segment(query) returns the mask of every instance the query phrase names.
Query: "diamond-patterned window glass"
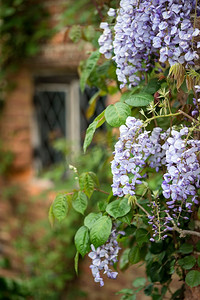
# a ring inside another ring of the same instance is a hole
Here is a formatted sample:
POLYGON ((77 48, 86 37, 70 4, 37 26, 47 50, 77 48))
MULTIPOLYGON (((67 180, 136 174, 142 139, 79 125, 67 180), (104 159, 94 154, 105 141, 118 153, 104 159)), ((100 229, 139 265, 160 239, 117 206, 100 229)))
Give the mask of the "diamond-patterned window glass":
POLYGON ((61 161, 63 158, 62 154, 53 148, 53 143, 56 139, 66 137, 66 99, 67 95, 66 91, 54 91, 42 90, 36 92, 35 95, 34 100, 36 108, 36 113, 38 125, 39 136, 40 144, 36 150, 36 154, 41 161, 43 167, 47 167, 54 163, 61 161))

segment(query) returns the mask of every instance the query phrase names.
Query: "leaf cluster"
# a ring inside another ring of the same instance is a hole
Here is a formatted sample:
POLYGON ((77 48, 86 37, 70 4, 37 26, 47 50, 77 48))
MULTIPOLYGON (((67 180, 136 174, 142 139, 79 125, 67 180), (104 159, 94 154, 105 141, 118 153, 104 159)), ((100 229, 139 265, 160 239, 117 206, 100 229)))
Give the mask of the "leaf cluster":
POLYGON ((49 15, 42 2, 37 0, 25 1, 27 0, 10 0, 1 2, 0 23, 0 33, 1 55, 0 63, 3 68, 8 68, 15 67, 21 63, 25 59, 34 55, 39 51, 40 43, 45 41, 52 33, 49 27, 48 20, 49 15))

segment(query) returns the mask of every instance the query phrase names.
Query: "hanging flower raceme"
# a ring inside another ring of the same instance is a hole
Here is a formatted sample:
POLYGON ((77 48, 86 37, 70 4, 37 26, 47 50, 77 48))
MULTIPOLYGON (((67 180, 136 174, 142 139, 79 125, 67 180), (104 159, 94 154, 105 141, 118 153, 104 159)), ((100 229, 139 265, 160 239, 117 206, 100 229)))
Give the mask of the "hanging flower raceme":
POLYGON ((163 181, 161 186, 163 195, 166 200, 165 205, 166 208, 160 208, 159 199, 154 200, 150 205, 152 212, 149 216, 149 224, 153 226, 154 234, 152 240, 159 234, 159 239, 167 236, 166 231, 171 231, 174 224, 180 227, 180 218, 188 219, 188 213, 192 213, 192 205, 198 204, 197 195, 197 191, 200 187, 200 164, 198 158, 198 154, 200 150, 200 141, 189 138, 189 130, 186 126, 179 131, 172 128, 163 132, 161 128, 157 127, 153 129, 151 133, 145 130, 143 121, 137 119, 133 117, 128 117, 125 125, 120 126, 120 136, 118 141, 115 146, 114 157, 111 166, 113 177, 112 191, 115 196, 122 197, 126 195, 135 195, 136 185, 142 183, 146 176, 144 171, 149 167, 159 172, 161 165, 166 171, 163 176, 163 181))
POLYGON ((119 141, 115 144, 114 158, 111 163, 111 167, 113 176, 113 182, 112 186, 113 194, 117 196, 122 197, 127 194, 134 195, 135 191, 136 184, 142 184, 142 178, 145 178, 145 174, 141 175, 141 171, 148 165, 158 171, 163 162, 165 152, 162 148, 160 142, 162 135, 161 133, 162 129, 158 127, 154 128, 151 134, 143 129, 143 122, 133 117, 128 117, 126 121, 126 125, 122 125, 120 128, 120 134, 119 141))
POLYGON ((104 286, 104 282, 102 278, 100 273, 106 274, 108 278, 112 279, 116 279, 118 274, 118 272, 112 271, 111 266, 118 261, 118 255, 120 248, 117 241, 117 237, 121 234, 122 235, 126 234, 122 231, 117 231, 115 227, 116 226, 114 226, 110 236, 106 244, 103 245, 95 249, 94 245, 90 245, 92 250, 88 255, 92 260, 92 264, 90 266, 92 273, 95 282, 99 282, 100 286, 104 286))
MULTIPOLYGON (((199 35, 199 29, 195 28, 191 20, 191 15, 195 8, 195 1, 191 0, 157 0, 149 1, 143 0, 139 1, 135 0, 120 0, 120 7, 117 12, 116 22, 113 29, 113 33, 111 33, 111 24, 106 23, 102 23, 101 27, 105 30, 99 40, 100 48, 100 52, 104 54, 106 58, 110 58, 113 50, 113 60, 116 62, 118 79, 121 83, 121 88, 128 84, 130 87, 136 85, 140 79, 139 72, 147 71, 156 66, 156 62, 159 61, 162 63, 168 61, 171 66, 177 63, 188 65, 193 65, 198 56, 196 50, 200 43, 196 43, 194 38, 199 35)), ((111 9, 108 14, 115 17, 116 11, 111 9)))

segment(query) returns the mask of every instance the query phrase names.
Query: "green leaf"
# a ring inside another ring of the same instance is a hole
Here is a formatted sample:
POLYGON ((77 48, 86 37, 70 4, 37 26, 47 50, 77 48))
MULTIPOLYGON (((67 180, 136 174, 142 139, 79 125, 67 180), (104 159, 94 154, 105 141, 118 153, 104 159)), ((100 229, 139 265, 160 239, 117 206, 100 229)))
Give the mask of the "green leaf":
POLYGON ((105 117, 104 115, 105 111, 103 111, 100 115, 96 117, 94 121, 91 123, 87 129, 84 142, 83 147, 84 153, 85 153, 88 147, 92 141, 94 134, 97 128, 99 128, 105 121, 105 117))
POLYGON ((131 115, 131 111, 130 107, 126 104, 125 103, 117 102, 117 103, 109 105, 106 109, 105 112, 105 118, 109 125, 110 125, 113 127, 118 127, 125 123, 127 117, 131 115))
POLYGON ((89 252, 90 248, 90 242, 89 233, 89 229, 85 226, 83 226, 79 228, 79 229, 76 233, 74 240, 75 240, 75 245, 78 252, 84 257, 87 252, 89 252))
POLYGON ((140 230, 139 228, 136 232, 136 240, 139 246, 141 247, 143 243, 148 242, 149 240, 149 236, 148 231, 142 228, 140 230))
POLYGON ((129 253, 129 261, 131 264, 135 264, 139 262, 141 259, 140 252, 140 248, 137 246, 136 246, 132 248, 129 253))
POLYGON ((84 213, 86 209, 88 204, 88 200, 87 197, 84 192, 80 191, 79 192, 75 194, 74 193, 75 197, 73 197, 72 201, 72 205, 75 210, 80 213, 84 215, 84 213))
POLYGON ((200 240, 199 240, 196 245, 197 252, 198 251, 200 251, 200 240))
POLYGON ((122 217, 118 218, 119 221, 129 225, 131 225, 132 220, 133 216, 133 212, 131 210, 129 213, 122 217))
POLYGON ((196 262, 196 260, 194 256, 187 256, 183 258, 178 260, 179 265, 183 268, 187 270, 191 269, 195 264, 196 262))
POLYGON ((122 198, 124 199, 119 199, 112 202, 107 205, 106 210, 107 213, 116 219, 116 218, 121 217, 125 215, 130 211, 131 207, 128 203, 128 199, 126 198, 122 198))
POLYGON ((78 265, 79 257, 79 253, 77 250, 74 260, 74 266, 76 274, 78 275, 78 265))
POLYGON ((92 179, 95 185, 98 187, 100 186, 99 181, 97 175, 93 172, 88 172, 88 173, 92 179))
POLYGON ((199 268, 200 266, 200 256, 198 256, 197 261, 199 268))
POLYGON ((53 203, 53 213, 56 219, 60 222, 65 218, 68 211, 68 207, 67 196, 63 194, 58 194, 55 199, 53 203))
POLYGON ((198 209, 197 215, 199 220, 200 220, 200 206, 198 209))
POLYGON ((100 57, 100 53, 99 50, 96 50, 96 51, 92 53, 86 62, 86 65, 81 75, 80 82, 80 87, 82 92, 84 91, 86 83, 89 77, 96 65, 100 57))
POLYGON ((89 199, 93 193, 94 189, 94 183, 93 179, 89 173, 87 172, 84 173, 83 172, 79 178, 79 182, 81 190, 85 192, 85 193, 88 197, 89 199))
POLYGON ((150 94, 146 93, 142 93, 142 92, 140 93, 131 95, 125 100, 125 104, 126 103, 131 106, 136 107, 147 106, 150 102, 154 101, 154 97, 150 94))
POLYGON ((87 148, 90 144, 91 143, 95 132, 97 127, 98 122, 94 120, 89 126, 87 129, 86 134, 84 141, 84 143, 83 147, 84 153, 86 152, 87 148))
POLYGON ((128 266, 129 262, 129 255, 130 249, 128 248, 129 249, 125 249, 122 254, 120 258, 119 266, 121 270, 125 270, 128 266))
POLYGON ((155 261, 156 262, 154 262, 147 267, 147 274, 150 278, 152 282, 154 282, 161 281, 162 279, 163 274, 162 273, 162 265, 155 261))
POLYGON ((94 38, 95 36, 95 31, 94 26, 90 25, 88 26, 84 27, 86 26, 84 26, 83 30, 85 38, 86 38, 86 40, 91 42, 94 38))
POLYGON ((188 254, 192 252, 193 252, 193 245, 185 243, 181 245, 179 249, 179 252, 184 254, 188 254))
POLYGON ((186 276, 185 280, 186 284, 190 286, 191 287, 195 287, 199 285, 200 285, 200 272, 196 270, 191 270, 193 271, 189 271, 186 276))
POLYGON ((73 25, 70 30, 69 33, 69 37, 75 44, 76 42, 77 44, 78 40, 79 42, 82 36, 81 26, 79 25, 73 25))
POLYGON ((99 210, 102 212, 105 212, 107 204, 104 200, 100 200, 102 201, 99 201, 97 205, 99 210))
POLYGON ((90 229, 92 228, 94 224, 102 215, 102 213, 91 213, 85 217, 84 221, 84 225, 90 229))
POLYGON ((157 91, 159 90, 160 86, 160 84, 157 79, 153 79, 149 81, 147 85, 143 88, 142 93, 145 92, 143 93, 153 94, 157 91))
POLYGON ((53 211, 53 205, 51 205, 49 209, 48 217, 51 227, 53 227, 55 219, 55 217, 53 211))
POLYGON ((141 287, 145 286, 146 282, 146 278, 142 277, 140 277, 136 278, 133 282, 132 285, 137 288, 137 287, 141 287))
POLYGON ((94 224, 90 232, 90 238, 91 242, 94 246, 96 248, 106 243, 110 235, 112 227, 112 222, 109 216, 103 216, 97 220, 94 224))
POLYGON ((135 292, 131 289, 129 289, 125 288, 121 290, 117 292, 116 291, 116 295, 123 294, 131 295, 135 292))
POLYGON ((153 284, 152 283, 150 284, 149 285, 145 287, 144 291, 145 295, 150 296, 152 294, 153 288, 153 284))
POLYGON ((125 92, 121 95, 120 99, 120 102, 123 102, 124 103, 126 99, 127 99, 133 94, 132 91, 127 91, 129 92, 125 92))

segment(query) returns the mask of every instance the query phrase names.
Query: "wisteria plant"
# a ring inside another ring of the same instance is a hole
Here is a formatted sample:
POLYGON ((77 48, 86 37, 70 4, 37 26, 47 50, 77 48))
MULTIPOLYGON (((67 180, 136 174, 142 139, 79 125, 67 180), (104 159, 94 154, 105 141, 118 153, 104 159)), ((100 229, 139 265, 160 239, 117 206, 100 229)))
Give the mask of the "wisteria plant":
MULTIPOLYGON (((97 176, 91 171, 80 174, 75 167, 71 166, 78 180, 79 188, 71 193, 59 193, 50 209, 49 215, 51 223, 56 219, 62 222, 71 206, 77 211, 84 215, 93 193, 103 193, 106 199, 97 203, 95 210, 86 214, 83 225, 75 234, 75 243, 77 250, 74 267, 78 270, 78 258, 80 253, 83 258, 87 253, 91 260, 91 272, 95 282, 103 287, 106 274, 109 279, 116 279, 118 267, 123 270, 133 264, 143 261, 146 266, 146 278, 140 278, 133 282, 134 289, 125 289, 119 292, 123 294, 121 299, 136 299, 137 292, 143 289, 145 294, 153 299, 166 299, 187 299, 187 288, 200 287, 200 235, 198 224, 200 217, 199 201, 200 189, 200 119, 199 115, 200 101, 200 70, 198 49, 200 45, 200 31, 198 27, 200 8, 197 1, 190 0, 121 0, 118 7, 108 9, 108 15, 99 26, 103 31, 99 39, 99 49, 94 51, 82 67, 80 84, 83 91, 86 84, 97 87, 99 91, 89 102, 93 106, 99 95, 111 94, 115 98, 115 91, 121 91, 120 99, 106 108, 90 125, 87 130, 83 147, 85 152, 90 144, 97 129, 105 122, 109 128, 114 127, 119 129, 110 162, 112 175, 111 190, 107 191, 101 189, 97 176), (183 285, 174 293, 170 288, 172 276, 177 273, 183 285), (100 58, 101 53, 106 59, 100 58)), ((116 129, 112 135, 116 136, 116 129)))

